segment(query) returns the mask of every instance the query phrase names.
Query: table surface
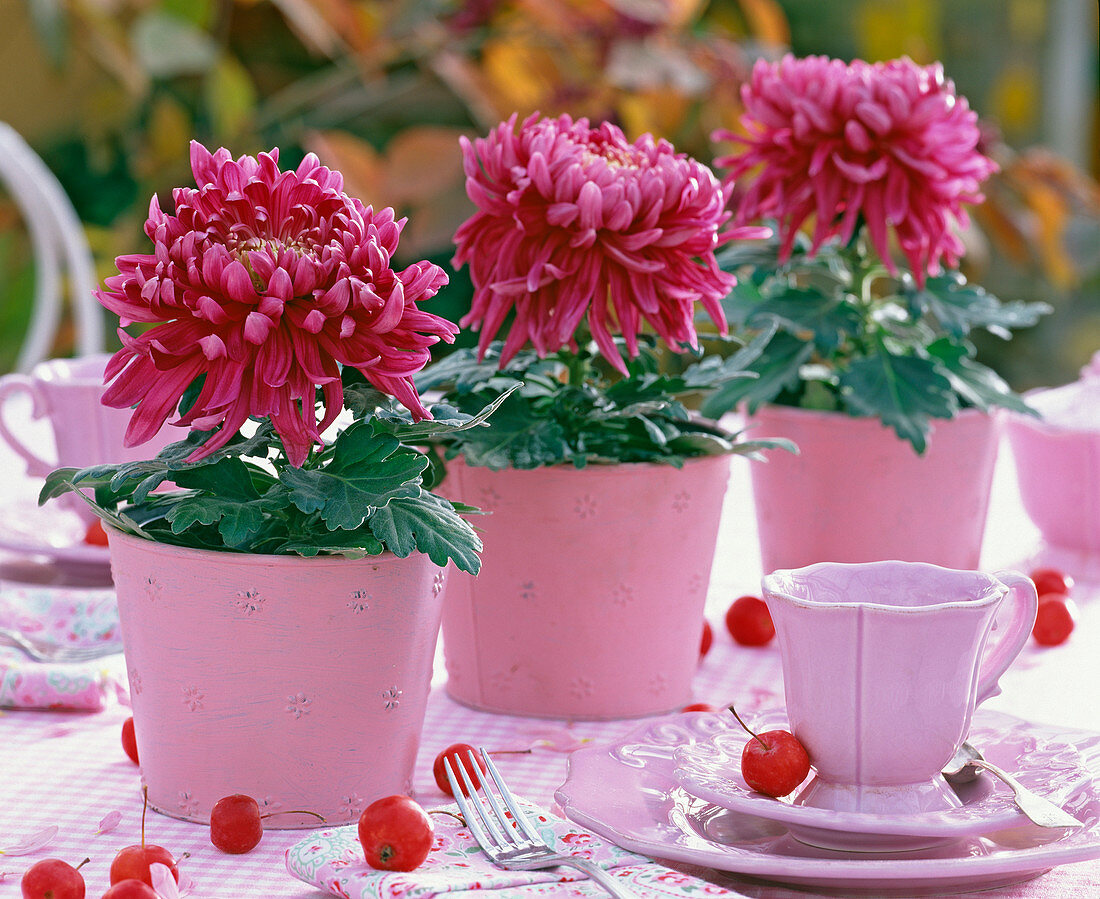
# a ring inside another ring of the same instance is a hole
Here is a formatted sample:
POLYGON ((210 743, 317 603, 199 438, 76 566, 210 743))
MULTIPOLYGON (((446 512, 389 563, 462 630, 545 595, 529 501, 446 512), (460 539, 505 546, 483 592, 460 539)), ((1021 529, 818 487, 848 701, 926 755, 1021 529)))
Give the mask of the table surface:
MULTIPOLYGON (((28 858, 0 856, 0 897, 19 897, 18 874, 35 859, 49 855, 76 861, 88 855, 89 896, 96 899, 106 887, 106 870, 115 850, 139 840, 141 811, 138 769, 123 756, 118 737, 128 709, 112 699, 105 710, 93 713, 0 710, 0 849, 48 825, 60 825, 60 833, 48 850, 28 858), (98 822, 114 810, 122 813, 120 825, 97 835, 98 822)), ((637 721, 571 723, 481 713, 456 704, 446 696, 440 654, 414 782, 417 798, 428 808, 446 803, 431 777, 434 755, 451 743, 464 740, 494 750, 535 747, 530 754, 500 756, 500 766, 516 793, 549 808, 565 776, 569 744, 609 742, 639 725, 637 721)), ((751 461, 734 458, 706 610, 716 634, 714 647, 701 664, 694 685, 695 700, 721 704, 735 701, 745 711, 782 705, 782 678, 777 647, 750 649, 735 646, 722 625, 723 613, 735 596, 758 592, 761 575, 748 475, 751 461)), ((1100 604, 1085 590, 1077 590, 1081 614, 1076 633, 1066 645, 1049 650, 1030 645, 1001 681, 1003 692, 985 705, 1034 722, 1100 732, 1100 651, 1100 604)), ((244 856, 226 856, 210 846, 206 828, 150 813, 146 826, 147 839, 190 856, 183 864, 195 884, 190 895, 204 899, 319 899, 323 894, 290 877, 282 863, 285 849, 302 839, 301 831, 268 831, 257 849, 244 856)), ((1027 566, 1039 546, 1039 537, 1021 509, 1011 457, 1006 441, 997 464, 982 569, 1027 566)), ((1027 883, 979 894, 1004 899, 1094 896, 1100 894, 1100 860, 1061 866, 1027 883)), ((0 444, 0 515, 34 499, 38 485, 20 476, 22 468, 11 452, 0 444)), ((753 897, 796 897, 807 893, 718 872, 703 872, 707 878, 736 893, 753 897)), ((38 423, 38 438, 48 445, 49 434, 38 423)))

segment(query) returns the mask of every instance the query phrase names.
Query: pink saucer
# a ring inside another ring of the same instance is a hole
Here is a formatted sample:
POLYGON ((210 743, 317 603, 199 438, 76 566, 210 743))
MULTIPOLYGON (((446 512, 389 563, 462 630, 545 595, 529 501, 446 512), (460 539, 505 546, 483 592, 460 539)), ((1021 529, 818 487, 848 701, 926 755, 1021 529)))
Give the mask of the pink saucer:
MULTIPOLYGON (((840 811, 808 806, 801 802, 813 784, 812 779, 792 796, 777 800, 748 788, 740 774, 741 751, 749 736, 731 717, 722 715, 716 717, 726 729, 678 748, 674 753, 676 782, 688 793, 731 811, 742 812, 786 824, 792 837, 815 847, 852 851, 911 851, 1026 823, 1007 787, 984 776, 954 789, 962 807, 943 811, 890 815, 840 811)), ((1063 739, 1036 741, 1032 732, 1008 731, 995 727, 974 726, 969 735, 970 741, 988 750, 987 757, 1013 770, 1028 787, 1060 804, 1093 777, 1082 765, 1077 750, 1063 739)), ((747 722, 755 732, 790 728, 782 709, 758 714, 747 722)))
POLYGON ((109 578, 110 566, 110 555, 107 546, 92 545, 83 542, 86 526, 76 514, 54 503, 41 506, 25 503, 0 506, 0 549, 44 558, 63 571, 84 575, 101 573, 109 578))
MULTIPOLYGON (((675 752, 729 729, 718 715, 699 713, 672 716, 645 723, 612 745, 581 749, 570 756, 567 779, 554 796, 569 818, 626 848, 652 856, 802 886, 879 894, 889 890, 905 890, 907 895, 987 889, 1029 879, 1057 865, 1100 857, 1100 734, 1035 724, 1004 714, 978 709, 973 728, 996 738, 983 747, 1006 766, 1019 768, 999 748, 1061 742, 1072 745, 1079 751, 1071 769, 1083 768, 1089 777, 1063 805, 1087 825, 1070 833, 1024 825, 963 838, 931 849, 909 852, 849 852, 815 848, 795 840, 780 822, 725 809, 690 795, 675 780, 675 752)), ((1067 773, 1056 766, 1048 775, 1061 780, 1067 773)))

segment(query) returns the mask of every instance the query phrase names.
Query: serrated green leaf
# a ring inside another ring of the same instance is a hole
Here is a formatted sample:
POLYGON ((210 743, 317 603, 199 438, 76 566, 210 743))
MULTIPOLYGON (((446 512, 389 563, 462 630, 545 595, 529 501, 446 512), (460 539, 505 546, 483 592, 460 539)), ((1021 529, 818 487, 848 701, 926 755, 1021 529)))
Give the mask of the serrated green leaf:
POLYGON ((958 404, 948 379, 938 371, 935 362, 927 358, 892 354, 880 345, 874 355, 854 360, 840 378, 843 400, 848 411, 855 415, 877 417, 895 430, 899 437, 910 442, 919 455, 925 451, 931 418, 951 418, 958 411, 958 404))
POLYGON ((849 338, 860 333, 864 327, 863 315, 842 295, 830 295, 810 288, 789 288, 784 293, 769 298, 757 306, 747 318, 748 327, 757 327, 772 321, 801 340, 813 342, 824 355, 835 350, 849 338))
POLYGON ((259 495, 252 482, 248 466, 239 457, 224 457, 211 464, 182 469, 173 473, 171 477, 177 486, 184 489, 191 489, 213 494, 226 499, 245 501, 257 499, 259 495))
POLYGON ((688 367, 682 375, 686 389, 716 389, 728 380, 742 378, 755 378, 759 375, 749 368, 760 359, 778 330, 778 322, 772 321, 766 323, 750 341, 731 355, 723 357, 708 356, 688 367))
POLYGON ((243 502, 238 499, 197 495, 180 499, 168 507, 165 518, 169 523, 173 534, 179 535, 196 525, 217 525, 219 532, 227 545, 231 547, 241 546, 260 531, 264 524, 263 506, 260 501, 243 502))
MULTIPOLYGON (((483 360, 478 361, 478 351, 472 348, 456 350, 443 359, 427 367, 414 378, 419 391, 425 391, 449 385, 456 392, 461 394, 489 390, 502 392, 522 380, 499 369, 501 342, 494 342, 486 352, 483 360)), ((556 364, 551 360, 542 361, 531 352, 520 352, 509 367, 513 370, 540 371, 550 370, 556 364)))
POLYGON ((444 499, 429 493, 423 493, 418 496, 394 499, 386 505, 373 511, 369 520, 370 529, 392 553, 403 558, 417 550, 426 554, 436 565, 443 566, 452 561, 460 570, 475 574, 480 570, 480 559, 478 555, 483 546, 474 529, 457 513, 452 505, 444 499))
POLYGON ((750 379, 739 379, 728 381, 704 399, 700 407, 703 414, 714 420, 743 402, 751 412, 764 403, 770 402, 784 390, 799 384, 799 368, 812 357, 813 345, 802 341, 787 333, 781 331, 776 333, 751 369, 758 377, 750 379))
POLYGON ((1042 316, 1052 310, 1046 304, 1017 302, 1004 303, 981 287, 967 283, 960 274, 953 272, 927 279, 923 288, 910 287, 907 291, 907 298, 914 315, 930 315, 951 335, 958 339, 964 337, 974 328, 984 328, 1005 338, 1012 329, 1034 326, 1042 316))
POLYGON ((472 428, 485 426, 494 413, 509 396, 520 388, 521 384, 515 383, 475 414, 469 415, 444 404, 432 406, 433 419, 413 423, 403 424, 395 428, 393 433, 401 442, 416 443, 440 434, 463 431, 472 428))
POLYGON ((292 553, 309 557, 315 556, 321 553, 330 554, 337 554, 351 558, 360 558, 382 554, 386 549, 369 528, 365 526, 351 531, 340 530, 331 532, 321 531, 311 535, 308 540, 297 537, 284 540, 273 546, 271 551, 277 553, 292 553))
POLYGON ((344 406, 353 413, 356 418, 366 418, 379 409, 391 409, 396 407, 393 398, 365 382, 352 383, 344 385, 344 406))
POLYGON ((491 427, 465 431, 455 445, 459 445, 463 455, 470 464, 497 470, 508 468, 533 468, 562 461, 570 457, 571 449, 565 438, 565 430, 557 420, 538 416, 521 398, 514 395, 495 412, 491 427))
POLYGON ((392 435, 376 433, 368 422, 355 422, 338 435, 331 461, 326 467, 318 469, 284 468, 278 478, 289 490, 289 499, 302 513, 319 513, 331 529, 353 530, 361 526, 373 509, 399 497, 413 496, 420 492, 420 475, 429 462, 423 455, 404 447, 392 435))
POLYGON ((989 411, 992 407, 1001 406, 1023 414, 1038 414, 992 370, 974 359, 968 347, 955 344, 946 338, 942 338, 928 347, 929 354, 941 363, 943 371, 957 393, 969 404, 983 411, 989 411))

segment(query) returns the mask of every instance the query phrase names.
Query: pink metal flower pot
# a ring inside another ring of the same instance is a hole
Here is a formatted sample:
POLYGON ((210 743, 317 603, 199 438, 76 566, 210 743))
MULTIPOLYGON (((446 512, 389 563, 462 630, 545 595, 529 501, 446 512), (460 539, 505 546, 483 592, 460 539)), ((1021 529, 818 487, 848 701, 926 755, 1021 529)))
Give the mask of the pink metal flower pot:
MULTIPOLYGON (((222 796, 240 792, 254 797, 265 811, 309 810, 324 816, 328 824, 354 822, 368 803, 384 795, 409 792, 429 690, 441 611, 442 571, 422 555, 401 559, 388 555, 361 559, 266 556, 205 551, 163 545, 110 530, 109 538, 142 772, 152 808, 174 817, 208 823, 211 806, 222 796)), ((315 826, 317 819, 287 814, 266 819, 265 827, 315 826)))
POLYGON ((921 561, 959 570, 978 567, 1000 430, 998 417, 967 410, 952 420, 935 421, 928 449, 922 457, 877 420, 788 407, 770 406, 759 408, 750 425, 752 438, 785 437, 798 444, 800 455, 771 451, 766 463, 750 466, 763 570, 799 568, 819 562, 921 561))
POLYGON ((483 567, 477 578, 457 574, 450 579, 444 602, 443 635, 449 694, 461 703, 483 710, 531 716, 594 719, 622 718, 667 712, 690 702, 692 678, 697 668, 704 607, 730 462, 725 455, 692 459, 680 470, 665 465, 627 464, 495 471, 452 462, 444 488, 491 513, 476 521, 484 540, 483 567))

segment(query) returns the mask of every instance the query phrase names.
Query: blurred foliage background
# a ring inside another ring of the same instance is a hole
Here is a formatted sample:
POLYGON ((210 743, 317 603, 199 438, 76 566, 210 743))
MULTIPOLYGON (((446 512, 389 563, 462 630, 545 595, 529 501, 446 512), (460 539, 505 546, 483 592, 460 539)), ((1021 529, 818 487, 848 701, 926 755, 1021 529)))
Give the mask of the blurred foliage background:
MULTIPOLYGON (((1002 164, 968 233, 968 275, 1005 299, 1044 299, 1057 309, 1042 325, 1007 344, 990 341, 981 354, 1019 389, 1070 380, 1100 343, 1100 142, 1097 133, 1097 8, 1086 0, 608 0, 0 0, 0 118, 21 133, 57 174, 83 221, 101 278, 112 272, 114 256, 146 248, 141 228, 153 192, 167 199, 173 186, 190 182, 187 147, 191 137, 240 155, 279 146, 284 165, 312 150, 344 175, 350 192, 377 206, 391 205, 409 217, 399 262, 428 257, 450 269, 451 235, 472 209, 464 194, 458 136, 480 134, 513 112, 568 113, 615 121, 632 137, 648 130, 707 163, 722 150, 708 140, 715 127, 737 127, 739 86, 757 57, 776 58, 788 50, 876 60, 907 54, 922 63, 939 59, 986 124, 987 150, 1002 164)), ((0 190, 0 371, 10 369, 25 330, 34 282, 33 262, 19 208, 0 190)), ((470 286, 461 272, 432 308, 456 320, 469 304, 470 286)), ((72 352, 71 324, 58 335, 54 355, 72 352)))

